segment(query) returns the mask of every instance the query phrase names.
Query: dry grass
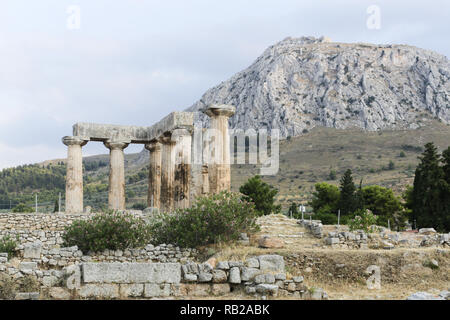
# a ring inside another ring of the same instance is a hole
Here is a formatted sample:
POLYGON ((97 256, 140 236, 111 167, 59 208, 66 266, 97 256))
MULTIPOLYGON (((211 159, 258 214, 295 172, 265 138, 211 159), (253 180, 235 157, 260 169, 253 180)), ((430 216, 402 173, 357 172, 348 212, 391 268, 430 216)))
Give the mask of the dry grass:
MULTIPOLYGON (((262 231, 252 236, 250 246, 236 245, 222 245, 214 247, 215 257, 222 261, 229 260, 233 261, 244 260, 250 256, 265 254, 279 254, 285 257, 287 274, 288 278, 300 275, 304 276, 306 285, 310 287, 323 288, 328 294, 331 299, 404 299, 413 292, 421 291, 436 292, 450 289, 450 250, 439 248, 397 248, 392 250, 374 249, 361 250, 353 249, 334 249, 323 245, 323 239, 317 239, 313 237, 293 219, 280 215, 270 215, 259 219, 262 231), (281 237, 286 243, 286 247, 279 249, 265 249, 257 247, 257 239, 263 235, 279 237, 281 235, 297 235, 303 233, 300 238, 281 237), (381 290, 369 290, 365 282, 369 276, 365 271, 369 265, 376 265, 380 267, 381 273, 381 290), (439 268, 431 268, 429 264, 432 258, 439 262, 439 268)), ((233 298, 234 293, 222 298, 233 298)), ((326 226, 326 229, 334 229, 334 226, 326 226)), ((242 299, 249 298, 242 295, 242 299)))

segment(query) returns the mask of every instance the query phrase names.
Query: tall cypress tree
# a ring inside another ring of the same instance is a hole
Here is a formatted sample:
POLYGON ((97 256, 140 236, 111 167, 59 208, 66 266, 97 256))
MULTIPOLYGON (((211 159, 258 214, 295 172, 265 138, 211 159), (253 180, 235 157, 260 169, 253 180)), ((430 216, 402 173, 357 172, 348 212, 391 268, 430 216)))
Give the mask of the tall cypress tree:
POLYGON ((417 221, 417 225, 419 228, 428 227, 433 227, 440 230, 444 228, 442 216, 443 216, 445 209, 441 198, 442 194, 442 186, 444 175, 443 167, 440 167, 440 156, 437 151, 437 149, 432 142, 425 144, 425 149, 420 158, 419 156, 420 162, 415 172, 414 187, 412 197, 412 219, 417 221))
POLYGON ((341 178, 340 183, 340 191, 339 208, 341 212, 341 215, 345 215, 352 214, 357 208, 356 186, 353 181, 352 174, 352 170, 348 169, 341 178))
POLYGON ((442 216, 443 224, 444 231, 450 231, 450 146, 442 153, 443 170, 444 180, 441 185, 441 200, 443 203, 444 211, 442 216))

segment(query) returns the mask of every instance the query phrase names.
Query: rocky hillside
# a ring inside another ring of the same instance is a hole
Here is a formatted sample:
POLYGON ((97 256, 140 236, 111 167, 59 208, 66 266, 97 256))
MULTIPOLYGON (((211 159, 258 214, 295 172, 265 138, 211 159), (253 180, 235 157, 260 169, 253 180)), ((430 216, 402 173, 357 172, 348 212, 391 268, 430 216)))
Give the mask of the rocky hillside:
MULTIPOLYGON (((370 131, 384 129, 416 128, 421 126, 421 116, 425 113, 445 123, 450 123, 450 64, 445 56, 427 50, 405 45, 380 45, 357 43, 353 44, 335 43, 325 38, 301 37, 303 38, 288 38, 268 48, 251 66, 235 75, 230 79, 207 91, 200 100, 187 110, 197 111, 212 103, 225 103, 235 105, 237 109, 231 120, 231 126, 237 128, 278 128, 283 137, 301 135, 316 126, 340 128, 358 127, 370 131)), ((200 120, 206 121, 203 116, 200 120)))

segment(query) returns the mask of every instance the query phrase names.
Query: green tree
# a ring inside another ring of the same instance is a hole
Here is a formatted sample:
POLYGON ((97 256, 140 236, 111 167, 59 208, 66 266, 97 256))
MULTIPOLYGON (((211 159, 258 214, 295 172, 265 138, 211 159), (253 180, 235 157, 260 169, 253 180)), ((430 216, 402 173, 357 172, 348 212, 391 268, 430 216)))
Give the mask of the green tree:
POLYGON ((299 215, 298 206, 296 202, 292 202, 290 206, 288 212, 288 216, 292 216, 294 218, 298 218, 299 215))
POLYGON ((339 208, 341 211, 341 215, 349 215, 353 213, 358 207, 356 195, 356 187, 353 181, 352 172, 349 168, 344 174, 340 181, 340 189, 339 208))
POLYGON ((262 181, 261 177, 257 175, 248 180, 245 184, 241 186, 239 190, 243 195, 243 200, 255 203, 256 212, 260 215, 267 215, 273 213, 279 213, 281 210, 281 205, 274 205, 275 197, 279 192, 272 186, 262 181))
POLYGON ((340 198, 340 192, 338 187, 324 182, 322 183, 315 183, 315 190, 316 190, 313 194, 312 200, 308 203, 312 207, 315 214, 319 214, 324 213, 328 214, 330 213, 337 214, 339 198, 340 198))
POLYGON ((12 211, 16 213, 30 213, 34 212, 33 208, 22 203, 20 203, 14 207, 12 211))
POLYGON ((364 199, 365 207, 373 212, 378 218, 378 224, 388 227, 388 220, 390 221, 390 225, 398 230, 404 227, 407 219, 407 213, 404 209, 402 204, 400 198, 396 197, 391 189, 375 185, 362 188, 362 194, 364 199))
POLYGON ((446 204, 443 198, 445 187, 444 170, 440 165, 441 158, 437 151, 437 149, 432 142, 425 144, 425 150, 419 158, 420 162, 416 169, 412 197, 412 218, 416 220, 418 228, 429 227, 433 227, 440 231, 445 230, 444 220, 446 220, 445 216, 449 214, 445 209, 446 204))
POLYGON ((450 147, 443 151, 442 156, 443 167, 442 167, 444 179, 441 183, 441 196, 440 196, 442 203, 443 207, 442 220, 443 229, 446 231, 450 231, 450 147))

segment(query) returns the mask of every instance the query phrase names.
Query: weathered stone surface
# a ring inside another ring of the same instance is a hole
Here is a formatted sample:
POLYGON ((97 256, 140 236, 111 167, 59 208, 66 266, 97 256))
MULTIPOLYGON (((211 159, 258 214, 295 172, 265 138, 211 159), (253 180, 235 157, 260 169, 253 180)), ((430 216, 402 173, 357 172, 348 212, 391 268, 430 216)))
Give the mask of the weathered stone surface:
POLYGON ((419 234, 429 235, 437 233, 435 232, 437 231, 433 228, 423 228, 419 229, 419 234))
POLYGON ((277 285, 267 284, 258 284, 256 287, 256 292, 260 293, 265 294, 277 295, 279 289, 277 285))
POLYGON ((119 296, 119 289, 118 285, 112 284, 87 284, 82 286, 79 290, 79 295, 84 298, 118 298, 119 296))
POLYGON ((237 267, 233 267, 230 269, 229 276, 229 282, 233 284, 237 284, 241 283, 240 269, 237 267))
POLYGON ((67 288, 70 289, 76 289, 80 288, 81 282, 81 274, 80 265, 76 264, 77 265, 72 265, 66 268, 65 269, 65 276, 67 277, 66 284, 67 288))
POLYGON ((25 244, 24 247, 24 258, 31 259, 40 259, 41 257, 42 244, 39 242, 34 242, 36 243, 25 244))
POLYGON ((211 293, 214 295, 224 295, 230 293, 230 286, 228 283, 224 283, 222 284, 213 284, 211 288, 211 293))
POLYGON ((143 295, 144 289, 144 284, 121 284, 119 290, 120 296, 123 297, 140 297, 143 295))
POLYGON ((208 282, 212 280, 213 276, 213 274, 212 273, 200 272, 198 276, 198 281, 201 282, 208 282))
POLYGON ((283 248, 284 246, 284 241, 278 238, 273 237, 263 236, 258 241, 258 243, 259 247, 266 248, 283 248))
POLYGON ((151 284, 145 284, 144 292, 144 296, 147 297, 165 297, 170 296, 171 292, 170 288, 170 284, 159 284, 153 283, 151 284))
POLYGON ((218 269, 225 270, 229 270, 230 268, 230 267, 227 261, 222 261, 218 262, 218 263, 216 267, 218 269))
POLYGON ((260 263, 260 271, 264 271, 285 272, 285 265, 283 257, 278 255, 262 255, 257 257, 260 263))
POLYGON ((213 271, 213 282, 216 283, 223 283, 227 281, 227 276, 226 272, 222 270, 217 270, 217 269, 213 271))
POLYGON ((181 267, 179 263, 82 263, 82 278, 85 283, 179 283, 181 280, 181 267))
POLYGON ((256 258, 248 258, 246 261, 246 266, 250 268, 259 268, 259 260, 256 258))
POLYGON ((37 263, 35 262, 21 262, 19 265, 19 270, 23 272, 35 270, 37 267, 37 263))
POLYGON ((243 267, 241 270, 241 280, 244 281, 248 281, 253 280, 253 278, 257 275, 262 273, 260 269, 247 267, 243 267))
MULTIPOLYGON (((417 128, 417 117, 424 111, 446 123, 450 123, 450 111, 448 107, 450 66, 446 56, 430 51, 411 46, 400 45, 352 44, 333 43, 324 38, 302 37, 300 38, 287 38, 270 47, 249 67, 207 91, 188 111, 198 111, 211 103, 226 103, 236 105, 236 113, 230 120, 230 127, 240 129, 259 128, 263 122, 268 131, 274 128, 279 129, 281 137, 302 135, 303 131, 318 126, 323 126, 341 129, 357 126, 362 129, 373 131, 388 128, 417 128), (249 99, 242 99, 243 95, 249 99)), ((200 117, 200 121, 206 126, 208 121, 205 117, 200 117)))
POLYGON ((63 300, 68 300, 72 297, 71 296, 70 292, 66 289, 61 287, 52 287, 50 288, 49 289, 49 296, 54 299, 63 300))

